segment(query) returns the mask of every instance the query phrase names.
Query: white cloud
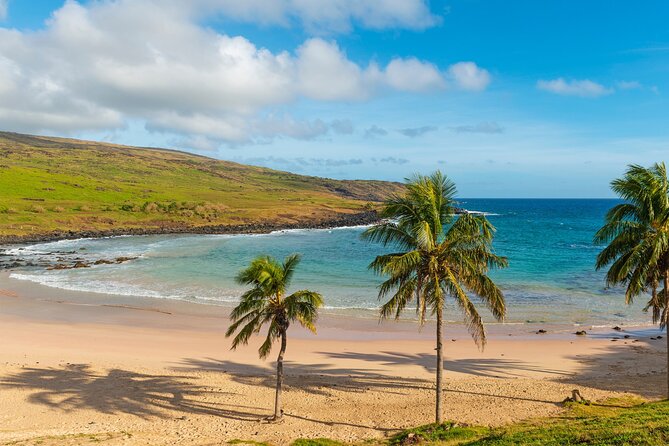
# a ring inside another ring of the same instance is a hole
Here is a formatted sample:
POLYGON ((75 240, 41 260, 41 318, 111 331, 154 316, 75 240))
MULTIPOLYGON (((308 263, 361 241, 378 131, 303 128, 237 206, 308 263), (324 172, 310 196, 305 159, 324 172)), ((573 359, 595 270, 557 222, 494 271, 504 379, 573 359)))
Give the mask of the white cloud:
POLYGON ((539 80, 537 83, 537 88, 553 93, 563 95, 586 97, 598 97, 610 94, 614 91, 613 90, 603 85, 586 79, 584 80, 571 80, 567 81, 563 78, 560 78, 552 80, 539 80))
POLYGON ((0 20, 2 20, 6 19, 7 15, 8 5, 8 0, 0 0, 0 20))
MULTIPOLYGON (((482 89, 489 81, 489 74, 472 63, 455 64, 445 74, 431 63, 411 58, 392 60, 386 67, 371 63, 362 65, 351 60, 336 42, 315 38, 309 39, 294 51, 273 52, 259 47, 244 37, 224 35, 198 24, 198 16, 208 7, 212 11, 226 11, 237 3, 211 0, 177 1, 138 0, 100 1, 83 5, 71 0, 52 15, 43 30, 26 32, 0 28, 0 121, 5 129, 29 132, 72 132, 123 128, 129 120, 145 122, 148 130, 176 135, 182 140, 191 140, 199 147, 211 146, 212 141, 239 143, 275 137, 313 138, 331 131, 346 134, 347 128, 314 120, 301 121, 284 116, 277 118, 271 111, 304 98, 320 101, 361 101, 387 90, 414 92, 432 91, 446 86, 449 73, 456 73, 455 81, 461 88, 482 89)), ((386 11, 403 11, 410 16, 420 2, 381 0, 376 5, 386 11)), ((278 0, 278 17, 303 7, 309 9, 308 0, 278 0)), ((344 7, 369 9, 373 3, 337 0, 344 7)), ((388 22, 389 19, 366 17, 367 24, 388 22)), ((244 8, 262 4, 252 0, 244 8)), ((274 3, 265 3, 270 10, 274 3)))
POLYGON ((366 84, 369 78, 369 73, 365 73, 358 65, 348 59, 344 53, 340 50, 336 43, 314 38, 307 41, 297 50, 297 81, 303 94, 309 98, 323 100, 353 100, 366 98, 370 92, 366 84))
POLYGON ((194 0, 194 3, 211 11, 217 12, 229 19, 245 22, 269 25, 289 26, 294 23, 298 23, 310 32, 318 34, 333 32, 349 32, 355 25, 371 29, 399 28, 421 30, 437 25, 441 22, 441 18, 431 13, 427 1, 422 0, 258 0, 194 0))
POLYGON ((491 77, 488 71, 479 67, 473 62, 459 62, 449 67, 448 72, 452 79, 458 87, 465 90, 478 91, 484 90, 488 86, 491 81, 491 77))
POLYGON ((419 92, 443 88, 446 83, 442 75, 436 66, 430 63, 420 61, 415 58, 402 59, 396 58, 391 61, 386 68, 385 73, 386 81, 388 85, 399 90, 419 92))

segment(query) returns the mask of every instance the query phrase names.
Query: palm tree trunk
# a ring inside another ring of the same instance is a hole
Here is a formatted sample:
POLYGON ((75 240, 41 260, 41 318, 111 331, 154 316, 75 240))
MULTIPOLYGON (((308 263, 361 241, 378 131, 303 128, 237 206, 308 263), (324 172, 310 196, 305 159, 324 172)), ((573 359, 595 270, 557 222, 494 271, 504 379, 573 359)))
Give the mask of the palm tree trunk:
POLYGON ((664 290, 665 306, 664 310, 665 318, 664 324, 666 333, 665 336, 667 344, 667 397, 669 400, 669 326, 667 318, 669 318, 669 270, 666 270, 664 276, 664 290))
POLYGON ((286 330, 282 330, 281 337, 281 346, 277 360, 277 378, 276 387, 275 402, 274 419, 277 420, 282 417, 281 402, 281 398, 282 386, 284 377, 283 370, 283 359, 286 348, 287 339, 286 338, 286 330))
POLYGON ((442 382, 443 376, 443 346, 442 339, 443 311, 442 306, 439 302, 437 306, 437 348, 436 346, 437 354, 436 385, 436 415, 435 419, 437 424, 442 423, 442 390, 443 386, 442 382))

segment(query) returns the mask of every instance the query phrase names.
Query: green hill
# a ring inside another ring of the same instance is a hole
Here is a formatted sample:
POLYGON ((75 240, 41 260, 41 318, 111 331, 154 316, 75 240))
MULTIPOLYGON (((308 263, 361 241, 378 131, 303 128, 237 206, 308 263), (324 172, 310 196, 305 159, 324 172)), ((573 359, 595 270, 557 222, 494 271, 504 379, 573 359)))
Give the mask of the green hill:
POLYGON ((240 229, 259 230, 282 227, 318 226, 330 223, 369 220, 371 208, 390 194, 401 190, 401 184, 377 181, 341 181, 300 175, 209 158, 171 150, 129 147, 105 143, 0 132, 0 241, 83 235, 166 232, 215 232, 240 229))

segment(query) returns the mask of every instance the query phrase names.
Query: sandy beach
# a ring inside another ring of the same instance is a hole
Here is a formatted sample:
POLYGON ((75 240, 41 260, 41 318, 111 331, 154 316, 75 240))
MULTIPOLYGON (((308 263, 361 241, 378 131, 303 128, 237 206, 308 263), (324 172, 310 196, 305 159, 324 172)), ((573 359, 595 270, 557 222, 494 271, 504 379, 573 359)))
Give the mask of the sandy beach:
MULTIPOLYGON (((228 323, 225 308, 157 300, 127 301, 99 295, 61 291, 9 279, 0 275, 0 443, 5 444, 87 444, 105 440, 102 444, 207 445, 237 438, 285 444, 298 437, 327 437, 347 441, 386 437, 400 429, 433 421, 433 328, 427 325, 421 333, 412 322, 383 322, 326 314, 319 321, 319 333, 316 337, 292 327, 286 357, 285 419, 279 424, 266 424, 261 420, 271 413, 274 389, 273 361, 259 361, 256 351, 260 341, 233 352, 223 334, 228 323)), ((487 348, 480 353, 460 325, 447 326, 445 418, 464 423, 492 425, 557 414, 563 409, 560 403, 576 387, 591 401, 632 394, 648 398, 663 397, 665 340, 650 340, 659 334, 657 329, 626 327, 619 333, 609 328, 589 329, 586 337, 576 337, 570 327, 519 325, 491 326, 487 348), (535 334, 539 327, 547 330, 547 334, 535 334)))

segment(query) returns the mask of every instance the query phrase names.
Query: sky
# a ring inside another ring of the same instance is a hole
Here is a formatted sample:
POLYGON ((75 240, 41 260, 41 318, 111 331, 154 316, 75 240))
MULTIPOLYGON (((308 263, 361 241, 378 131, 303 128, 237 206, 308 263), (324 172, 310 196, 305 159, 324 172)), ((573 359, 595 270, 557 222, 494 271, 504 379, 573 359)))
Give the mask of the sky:
POLYGON ((99 140, 131 145, 173 148, 233 161, 331 178, 401 180, 413 174, 441 170, 455 180, 461 197, 612 197, 608 184, 631 163, 646 165, 669 159, 669 1, 633 2, 617 0, 504 0, 119 0, 75 1, 51 0, 0 0, 0 130, 99 140))

